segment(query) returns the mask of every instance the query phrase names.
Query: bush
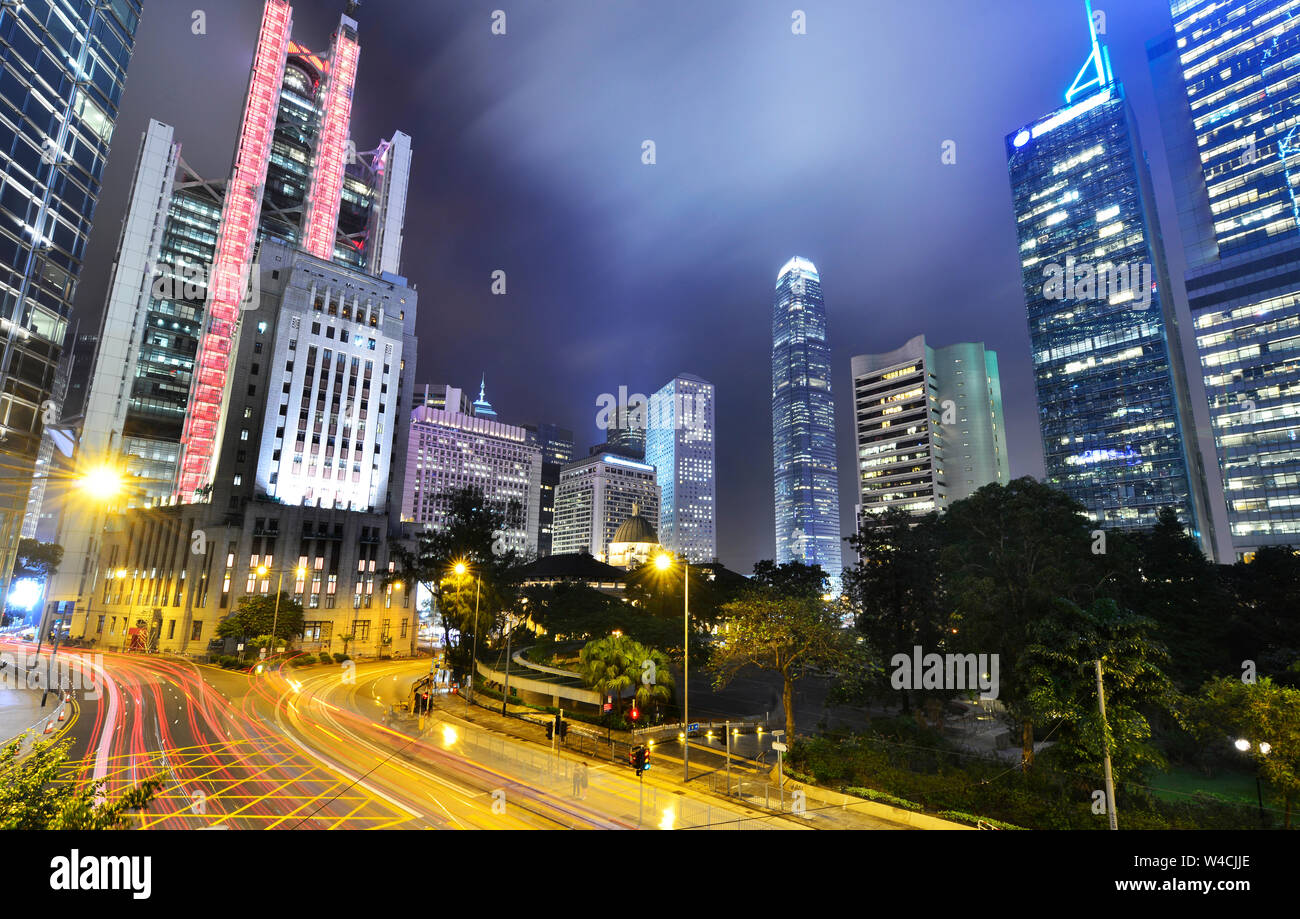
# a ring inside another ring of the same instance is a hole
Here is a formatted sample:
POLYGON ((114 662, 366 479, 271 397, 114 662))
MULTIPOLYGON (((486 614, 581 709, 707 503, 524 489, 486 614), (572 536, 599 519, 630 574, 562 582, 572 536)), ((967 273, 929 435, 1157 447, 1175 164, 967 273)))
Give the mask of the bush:
POLYGON ((920 804, 900 798, 890 794, 869 788, 850 786, 842 789, 843 793, 899 808, 919 812, 923 810, 920 804))
POLYGON ((350 656, 343 653, 337 652, 333 654, 333 661, 340 664, 346 661, 351 660, 350 656))
POLYGON ((318 655, 318 659, 321 664, 328 664, 333 662, 332 656, 327 652, 321 651, 318 655))
POLYGON ((942 811, 937 815, 941 818, 956 822, 977 826, 982 822, 1003 830, 1020 830, 1025 828, 998 820, 985 817, 983 818, 957 811, 942 811))

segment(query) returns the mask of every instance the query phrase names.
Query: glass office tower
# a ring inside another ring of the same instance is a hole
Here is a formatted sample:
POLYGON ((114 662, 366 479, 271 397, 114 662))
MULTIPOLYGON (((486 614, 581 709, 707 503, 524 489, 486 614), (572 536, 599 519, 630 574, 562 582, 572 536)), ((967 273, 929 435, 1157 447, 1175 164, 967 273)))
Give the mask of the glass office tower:
POLYGON ((696 564, 710 563, 717 559, 716 534, 715 419, 715 390, 712 384, 694 375, 680 374, 650 397, 646 430, 645 462, 655 467, 661 494, 657 536, 664 547, 696 564))
POLYGON ((1161 508, 1172 507, 1209 556, 1214 554, 1211 520, 1187 386, 1174 303, 1169 284, 1148 167, 1122 86, 1113 80, 1108 57, 1093 32, 1091 56, 1060 109, 1009 134, 1006 141, 1033 358, 1041 434, 1048 482, 1078 500, 1100 527, 1134 531, 1152 527, 1161 508))
POLYGON ((0 480, 0 597, 6 594, 46 416, 70 315, 141 14, 140 0, 28 0, 0 4, 0 108, 0 320, 0 348, 0 480))
POLYGON ((1174 29, 1148 46, 1187 260, 1187 287, 1226 497, 1233 554, 1246 559, 1260 546, 1300 544, 1300 133, 1296 120, 1300 86, 1293 74, 1300 63, 1300 2, 1289 0, 1177 0, 1171 4, 1174 29))
POLYGON ((813 263, 796 255, 779 271, 773 306, 772 398, 776 557, 777 564, 795 561, 821 565, 838 590, 841 572, 841 542, 830 350, 826 336, 827 320, 818 271, 813 263))

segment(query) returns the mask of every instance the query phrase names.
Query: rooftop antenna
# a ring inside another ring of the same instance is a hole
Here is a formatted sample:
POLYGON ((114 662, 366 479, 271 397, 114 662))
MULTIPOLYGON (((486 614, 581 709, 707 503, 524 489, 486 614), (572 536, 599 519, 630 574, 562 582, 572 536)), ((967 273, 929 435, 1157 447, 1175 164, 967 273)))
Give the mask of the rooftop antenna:
POLYGON ((1108 50, 1100 42, 1097 31, 1097 21, 1093 13, 1091 0, 1085 0, 1085 8, 1088 19, 1091 45, 1091 51, 1083 66, 1065 95, 1066 104, 1073 102, 1074 98, 1092 87, 1100 89, 1111 85, 1113 81, 1108 50))

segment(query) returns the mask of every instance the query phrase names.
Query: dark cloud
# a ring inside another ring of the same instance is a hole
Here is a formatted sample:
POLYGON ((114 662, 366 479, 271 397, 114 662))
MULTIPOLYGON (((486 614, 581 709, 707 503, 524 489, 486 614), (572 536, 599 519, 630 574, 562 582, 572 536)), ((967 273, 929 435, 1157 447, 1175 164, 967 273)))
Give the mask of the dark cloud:
MULTIPOLYGON (((980 339, 1000 353, 1013 474, 1042 475, 1042 462, 1003 144, 1004 134, 1056 107, 1088 52, 1083 4, 1077 0, 950 0, 803 2, 809 34, 791 35, 791 4, 749 0, 552 0, 522 4, 369 0, 359 14, 363 45, 353 131, 361 148, 399 128, 413 135, 415 154, 406 233, 405 271, 421 290, 419 381, 473 384, 486 372, 490 399, 507 420, 549 420, 575 429, 581 451, 601 438, 595 427, 596 397, 624 386, 647 393, 684 370, 718 384, 719 549, 725 562, 743 570, 773 552, 770 423, 770 301, 777 268, 796 252, 816 261, 822 275, 835 363, 844 523, 850 526, 854 496, 849 356, 892 349, 921 331, 936 345, 980 339), (489 29, 494 7, 506 10, 508 33, 494 38, 489 29), (490 296, 491 272, 508 272, 509 295, 490 296), (957 165, 939 162, 944 140, 957 142, 957 165), (642 141, 656 143, 657 165, 641 164, 642 141)), ((208 11, 208 36, 192 36, 190 10, 151 0, 145 13, 79 306, 84 317, 98 314, 139 136, 149 116, 175 124, 192 165, 215 176, 228 172, 261 0, 227 0, 208 11)), ((1164 0, 1111 0, 1107 25, 1114 67, 1136 103, 1161 194, 1172 265, 1181 268, 1143 44, 1169 26, 1164 0)), ((295 3, 296 37, 324 49, 342 2, 295 3)))

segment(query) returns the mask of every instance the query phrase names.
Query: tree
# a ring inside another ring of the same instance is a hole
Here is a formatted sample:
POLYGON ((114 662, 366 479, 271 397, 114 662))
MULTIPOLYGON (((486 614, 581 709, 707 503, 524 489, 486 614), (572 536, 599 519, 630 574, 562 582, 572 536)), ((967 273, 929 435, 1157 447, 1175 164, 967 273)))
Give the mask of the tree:
POLYGON ((467 672, 472 669, 466 638, 472 642, 474 633, 487 634, 496 627, 500 611, 511 608, 517 599, 513 572, 522 560, 517 552, 504 549, 500 536, 520 510, 518 502, 490 503, 480 489, 469 487, 451 492, 445 526, 420 535, 415 551, 402 546, 393 546, 395 571, 384 580, 385 586, 399 580, 408 585, 421 584, 435 597, 435 606, 441 616, 449 658, 456 668, 467 672), (461 644, 455 647, 450 643, 453 629, 461 635, 461 644), (464 575, 454 573, 457 563, 465 564, 464 575))
POLYGON ((783 596, 820 598, 827 593, 829 584, 826 572, 817 564, 810 565, 799 561, 794 561, 778 564, 770 560, 763 560, 756 563, 753 570, 753 581, 760 589, 772 591, 783 596))
POLYGON ((849 653, 849 644, 843 637, 838 618, 827 603, 818 597, 768 590, 754 590, 723 607, 724 623, 720 643, 714 648, 709 665, 718 688, 725 687, 739 671, 749 666, 778 673, 782 678, 787 737, 794 739, 794 684, 813 668, 835 668, 841 665, 849 653))
POLYGON ((1093 553, 1092 523, 1084 516, 1082 506, 1061 491, 1024 476, 1004 486, 988 484, 969 497, 953 503, 941 519, 944 545, 940 558, 947 602, 954 615, 952 645, 965 652, 999 653, 1002 664, 1000 699, 1021 725, 1022 761, 1026 770, 1033 762, 1033 711, 1026 701, 1032 686, 1019 662, 1029 641, 1029 624, 1050 615, 1056 601, 1061 598, 1089 605, 1115 575, 1105 556, 1093 553))
POLYGON ((302 604, 290 595, 281 593, 279 597, 278 616, 276 610, 276 596, 263 594, 244 595, 239 598, 235 610, 217 625, 217 634, 221 637, 246 639, 274 634, 277 639, 287 642, 302 634, 304 627, 304 617, 302 604))
POLYGON ((37 578, 47 578, 56 572, 63 559, 64 551, 63 547, 55 543, 46 543, 30 538, 22 538, 19 542, 15 569, 37 578))
POLYGON ((27 756, 20 758, 22 739, 7 744, 0 753, 0 830, 88 830, 125 829, 129 812, 146 810, 163 784, 160 777, 151 777, 133 787, 115 801, 97 803, 103 792, 103 782, 84 784, 62 780, 68 764, 70 741, 53 744, 43 741, 36 742, 27 756))
POLYGON ((640 680, 644 649, 636 642, 626 636, 609 636, 588 642, 581 651, 579 657, 579 672, 585 684, 599 694, 616 698, 617 710, 621 716, 623 692, 640 680))
POLYGON ((1284 827, 1290 830, 1292 805, 1300 793, 1300 690, 1281 686, 1265 676, 1252 685, 1234 677, 1222 677, 1205 684, 1192 709, 1192 723, 1195 731, 1204 740, 1231 743, 1239 739, 1246 740, 1261 777, 1281 793, 1285 806, 1284 827))
POLYGON ((1176 691, 1162 669, 1169 657, 1162 646, 1152 639, 1155 622, 1123 609, 1111 599, 1098 600, 1086 609, 1062 598, 1054 603, 1051 615, 1029 625, 1029 642, 1021 659, 1030 687, 1024 704, 1036 719, 1057 723, 1052 732, 1057 741, 1052 753, 1066 768, 1096 776, 1101 773, 1105 748, 1097 694, 1095 660, 1102 660, 1107 735, 1116 780, 1137 779, 1148 770, 1165 768, 1165 759, 1151 742, 1152 730, 1146 714, 1156 709, 1171 713, 1176 691))
POLYGON ((642 656, 634 699, 644 711, 652 704, 667 703, 673 699, 675 687, 675 678, 672 672, 670 659, 661 651, 638 645, 642 656))
POLYGON ((1227 576, 1236 598, 1240 641, 1229 664, 1234 670, 1239 668, 1242 658, 1256 661, 1260 671, 1281 680, 1286 668, 1300 656, 1300 616, 1296 616, 1296 599, 1300 594, 1300 551, 1287 546, 1270 546, 1258 550, 1251 562, 1239 562, 1230 569, 1227 576))
MULTIPOLYGON (((848 540, 859 556, 858 565, 845 571, 845 590, 855 609, 855 626, 885 661, 898 652, 910 654, 917 645, 931 651, 942 651, 950 633, 949 616, 941 594, 940 569, 941 537, 937 514, 919 518, 893 507, 882 514, 866 518, 859 533, 848 540)), ((903 693, 904 711, 910 711, 913 698, 925 691, 914 688, 903 693)))
POLYGON ((1155 621, 1162 640, 1170 651, 1170 674, 1185 690, 1193 691, 1210 672, 1220 673, 1238 665, 1231 639, 1233 598, 1217 569, 1205 556, 1197 542, 1184 529, 1173 509, 1166 507, 1160 511, 1156 526, 1149 532, 1130 537, 1137 552, 1132 564, 1140 575, 1124 586, 1124 597, 1133 610, 1155 621))

